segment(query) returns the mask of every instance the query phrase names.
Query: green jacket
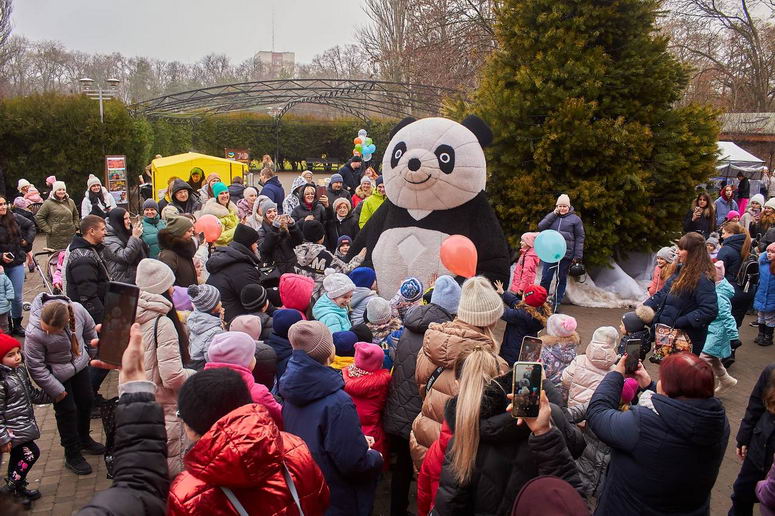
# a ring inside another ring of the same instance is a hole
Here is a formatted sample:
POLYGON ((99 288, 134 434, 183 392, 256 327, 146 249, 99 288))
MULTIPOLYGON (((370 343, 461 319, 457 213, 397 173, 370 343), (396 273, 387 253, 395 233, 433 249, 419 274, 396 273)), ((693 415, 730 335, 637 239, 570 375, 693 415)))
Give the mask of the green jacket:
POLYGON ((66 249, 78 229, 80 221, 79 213, 75 204, 68 195, 64 199, 60 200, 50 197, 44 202, 35 217, 38 226, 47 236, 47 240, 46 247, 58 250, 66 249))
POLYGON ((359 226, 361 229, 382 204, 385 200, 385 196, 380 194, 376 189, 373 193, 362 202, 363 206, 361 210, 359 221, 359 226))
POLYGON ((158 239, 158 232, 166 227, 166 222, 157 215, 153 218, 143 217, 142 223, 143 231, 141 238, 149 247, 149 258, 157 259, 160 249, 158 239))

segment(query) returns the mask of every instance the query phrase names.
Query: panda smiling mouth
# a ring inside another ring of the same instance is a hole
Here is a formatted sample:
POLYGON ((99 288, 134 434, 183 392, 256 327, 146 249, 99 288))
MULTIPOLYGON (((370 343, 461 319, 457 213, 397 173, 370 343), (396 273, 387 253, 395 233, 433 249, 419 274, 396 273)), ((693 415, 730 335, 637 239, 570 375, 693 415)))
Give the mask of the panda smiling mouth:
POLYGON ((429 174, 423 180, 419 181, 414 181, 407 179, 409 178, 404 177, 404 180, 409 183, 417 185, 422 184, 428 181, 428 180, 433 176, 429 174))

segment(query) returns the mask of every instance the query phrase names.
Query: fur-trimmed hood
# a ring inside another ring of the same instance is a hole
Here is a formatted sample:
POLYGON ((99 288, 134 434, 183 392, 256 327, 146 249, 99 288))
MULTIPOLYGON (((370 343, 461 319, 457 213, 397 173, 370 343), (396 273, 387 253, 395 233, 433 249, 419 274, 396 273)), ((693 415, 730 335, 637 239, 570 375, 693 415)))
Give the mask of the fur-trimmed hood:
POLYGON ((236 206, 233 202, 229 201, 228 208, 223 206, 219 204, 215 198, 212 198, 207 201, 202 209, 201 215, 211 214, 215 216, 220 219, 220 218, 228 216, 230 214, 237 214, 238 210, 236 206))
POLYGON ((162 250, 167 249, 176 253, 177 254, 186 258, 192 258, 196 255, 197 247, 193 239, 174 235, 166 228, 158 231, 158 239, 159 245, 162 250))
POLYGON ((563 344, 572 343, 577 346, 580 344, 580 337, 578 333, 574 332, 571 336, 567 337, 562 337, 547 335, 542 335, 541 339, 544 346, 552 346, 558 344, 563 344))

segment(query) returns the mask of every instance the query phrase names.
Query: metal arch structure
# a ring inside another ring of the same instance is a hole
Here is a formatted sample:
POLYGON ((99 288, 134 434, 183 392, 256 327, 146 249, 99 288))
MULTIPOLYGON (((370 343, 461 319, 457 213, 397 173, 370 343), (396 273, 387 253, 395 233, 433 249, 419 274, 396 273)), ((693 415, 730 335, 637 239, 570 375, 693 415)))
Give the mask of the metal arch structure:
POLYGON ((221 85, 166 95, 134 104, 130 107, 135 114, 152 118, 165 117, 185 118, 205 116, 231 112, 258 110, 271 110, 278 121, 295 106, 302 104, 314 104, 334 107, 362 120, 366 121, 375 116, 394 118, 433 116, 441 113, 443 97, 461 96, 460 90, 424 85, 371 80, 341 79, 279 79, 221 85))

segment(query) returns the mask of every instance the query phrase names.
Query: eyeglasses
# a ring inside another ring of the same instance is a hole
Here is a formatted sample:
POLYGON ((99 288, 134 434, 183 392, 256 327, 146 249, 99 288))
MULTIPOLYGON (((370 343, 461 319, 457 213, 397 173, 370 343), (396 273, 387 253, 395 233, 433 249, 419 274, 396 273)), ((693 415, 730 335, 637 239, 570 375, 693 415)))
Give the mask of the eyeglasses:
POLYGON ((0 206, 8 206, 8 203, 6 202, 0 202, 0 206))

